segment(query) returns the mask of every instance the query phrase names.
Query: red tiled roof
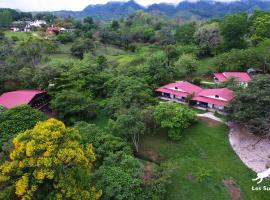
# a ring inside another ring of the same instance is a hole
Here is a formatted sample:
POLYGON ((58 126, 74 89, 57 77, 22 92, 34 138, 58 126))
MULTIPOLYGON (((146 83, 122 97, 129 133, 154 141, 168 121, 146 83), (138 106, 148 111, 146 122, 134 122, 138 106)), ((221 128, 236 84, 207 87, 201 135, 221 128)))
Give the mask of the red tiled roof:
POLYGON ((202 89, 202 88, 191 83, 184 81, 180 81, 182 82, 171 83, 157 89, 156 91, 161 92, 172 94, 180 96, 184 96, 185 97, 189 94, 195 93, 196 94, 203 90, 202 89))
POLYGON ((237 80, 235 81, 243 82, 247 82, 251 81, 251 77, 247 74, 249 73, 243 72, 225 72, 221 73, 214 73, 214 75, 217 79, 219 82, 223 82, 227 80, 232 77, 233 77, 237 80))
POLYGON ((195 93, 194 94, 194 98, 193 96, 192 100, 204 102, 217 105, 218 106, 225 106, 234 98, 233 91, 229 89, 225 88, 211 89, 203 89, 195 85, 188 82, 178 82, 174 83, 171 83, 164 86, 156 90, 156 91, 185 97, 189 94, 195 93))
POLYGON ((19 105, 29 104, 34 97, 38 94, 44 93, 46 91, 36 90, 20 90, 16 91, 8 92, 2 94, 0 97, 0 105, 1 105, 9 109, 19 105))
POLYGON ((47 30, 50 31, 59 31, 63 29, 62 27, 48 27, 47 30))
POLYGON ((219 96, 219 98, 222 98, 226 100, 227 101, 229 101, 233 99, 234 98, 233 91, 229 89, 225 88, 219 88, 217 89, 205 89, 200 92, 197 96, 206 97, 212 97, 219 96))

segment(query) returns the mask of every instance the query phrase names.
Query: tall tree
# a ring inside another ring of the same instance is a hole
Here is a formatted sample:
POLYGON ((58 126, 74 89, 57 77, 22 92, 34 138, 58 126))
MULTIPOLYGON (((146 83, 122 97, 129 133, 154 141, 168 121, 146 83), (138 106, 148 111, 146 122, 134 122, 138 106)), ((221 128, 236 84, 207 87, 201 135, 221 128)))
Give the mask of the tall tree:
POLYGON ((180 72, 183 68, 185 71, 185 73, 188 78, 192 77, 196 72, 198 67, 198 61, 196 57, 194 55, 190 54, 183 54, 183 56, 182 54, 176 63, 175 62, 176 69, 180 70, 180 72))
POLYGON ((10 24, 11 26, 12 20, 12 16, 10 12, 11 11, 9 11, 5 9, 3 10, 1 10, 0 13, 0 29, 5 29, 9 28, 10 24))
POLYGON ((270 75, 259 75, 252 80, 249 84, 247 88, 240 91, 236 93, 236 97, 230 104, 228 110, 229 116, 228 114, 229 119, 243 124, 248 128, 250 132, 263 137, 270 137, 270 89, 269 91, 270 85, 270 75))
POLYGON ((111 127, 112 132, 116 135, 123 137, 125 137, 132 142, 134 146, 136 151, 139 152, 139 144, 141 135, 143 135, 146 129, 145 124, 143 121, 142 115, 141 111, 137 108, 133 107, 126 111, 122 114, 118 115, 116 121, 111 121, 110 127, 111 127))
POLYGON ((49 119, 48 121, 38 123, 34 128, 21 133, 13 140, 14 148, 10 155, 10 159, 0 166, 0 181, 1 195, 13 199, 17 198, 26 199, 88 199, 93 200, 97 199, 101 196, 101 192, 96 192, 95 188, 91 185, 89 179, 91 175, 91 169, 95 160, 95 155, 93 151, 92 145, 88 145, 84 146, 80 145, 80 133, 74 129, 68 128, 61 122, 54 119, 49 119))
POLYGON ((96 105, 93 100, 91 96, 91 94, 87 93, 79 92, 75 90, 62 90, 64 91, 55 94, 51 102, 51 105, 53 109, 55 109, 58 113, 60 118, 64 120, 68 123, 71 124, 81 120, 82 121, 88 121, 94 117, 96 116, 96 105))
POLYGON ((221 33, 224 39, 224 45, 227 50, 234 48, 241 48, 245 47, 245 42, 244 37, 248 32, 248 17, 246 13, 238 13, 236 14, 226 15, 222 21, 221 19, 220 27, 221 29, 221 33))
POLYGON ((190 44, 194 42, 194 38, 193 36, 196 31, 197 26, 196 23, 192 22, 193 23, 187 23, 183 25, 179 26, 176 28, 175 39, 178 42, 182 44, 190 44))
POLYGON ((213 49, 218 47, 218 46, 221 42, 221 37, 219 27, 220 26, 216 23, 212 23, 210 24, 206 24, 198 28, 194 35, 195 39, 195 40, 203 50, 205 54, 211 54, 211 52, 213 49))
POLYGON ((153 115, 156 122, 156 123, 160 125, 160 127, 166 129, 168 132, 168 137, 172 139, 173 140, 177 140, 181 139, 181 135, 183 131, 192 125, 196 120, 196 113, 190 109, 185 106, 177 104, 171 103, 161 103, 153 108, 154 110, 153 115))

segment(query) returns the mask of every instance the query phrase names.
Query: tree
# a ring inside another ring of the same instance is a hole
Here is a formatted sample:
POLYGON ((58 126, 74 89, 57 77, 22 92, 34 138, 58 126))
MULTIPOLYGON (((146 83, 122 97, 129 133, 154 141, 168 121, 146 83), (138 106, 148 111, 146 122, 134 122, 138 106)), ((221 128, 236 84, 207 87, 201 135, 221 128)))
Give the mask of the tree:
POLYGON ((97 187, 103 191, 103 199, 127 200, 134 200, 139 199, 143 192, 141 187, 142 183, 141 177, 143 172, 143 167, 141 163, 137 159, 132 156, 123 154, 111 154, 111 156, 106 158, 104 163, 95 173, 93 179, 97 181, 97 187))
POLYGON ((62 43, 64 44, 69 43, 74 41, 74 37, 73 33, 62 33, 58 35, 57 34, 57 39, 62 43))
POLYGON ((233 120, 233 121, 241 123, 245 125, 251 133, 258 135, 262 137, 270 137, 270 89, 269 91, 270 83, 270 75, 259 75, 255 77, 251 81, 246 89, 243 89, 236 93, 236 97, 230 104, 228 108, 228 116, 229 120, 233 120))
POLYGON ((0 29, 4 29, 9 28, 10 24, 11 26, 12 21, 12 17, 10 11, 9 11, 5 9, 6 10, 1 10, 0 13, 0 29))
POLYGON ((196 73, 198 65, 198 61, 196 57, 194 55, 190 54, 185 54, 181 55, 177 62, 175 64, 176 68, 181 71, 181 69, 184 69, 185 71, 186 76, 190 78, 191 77, 196 73))
POLYGON ((116 31, 117 30, 119 29, 119 25, 118 21, 114 20, 113 20, 111 24, 111 28, 116 31))
POLYGON ((251 29, 252 34, 251 38, 252 40, 256 45, 259 41, 260 42, 265 38, 270 38, 270 14, 267 12, 259 11, 255 11, 255 12, 251 18, 251 24, 252 22, 251 29))
POLYGON ((92 145, 88 145, 84 146, 80 145, 80 136, 79 132, 71 128, 66 128, 63 123, 54 119, 50 119, 45 122, 39 122, 34 128, 21 133, 13 140, 14 148, 10 155, 10 159, 0 166, 0 180, 1 194, 7 195, 7 191, 14 199, 15 193, 17 198, 26 199, 97 199, 101 196, 101 192, 96 192, 95 188, 91 185, 89 179, 91 175, 91 169, 95 160, 95 156, 92 145))
POLYGON ((196 23, 192 22, 193 23, 187 23, 183 25, 177 27, 175 35, 175 40, 180 43, 183 44, 190 44, 194 42, 194 40, 193 36, 195 32, 197 27, 196 23))
POLYGON ((246 13, 238 13, 236 14, 226 15, 220 24, 221 33, 224 39, 224 45, 227 50, 229 50, 233 48, 237 48, 239 49, 245 47, 245 43, 244 38, 248 31, 248 17, 246 13))
POLYGON ((32 73, 32 81, 36 84, 38 88, 48 88, 49 84, 54 84, 56 78, 58 78, 65 72, 71 68, 71 63, 64 61, 57 61, 55 62, 49 62, 45 64, 38 67, 35 71, 34 76, 32 73))
POLYGON ((205 52, 205 54, 210 54, 212 50, 218 47, 218 46, 221 42, 221 38, 220 34, 219 25, 216 23, 212 23, 210 24, 206 24, 198 28, 194 35, 195 40, 199 45, 205 52))
POLYGON ((84 39, 86 40, 78 40, 74 42, 70 50, 73 56, 79 58, 79 59, 83 59, 85 53, 90 52, 93 50, 94 46, 93 41, 89 39, 84 39))
POLYGON ((68 123, 71 124, 77 121, 88 121, 96 116, 96 109, 97 107, 93 100, 91 96, 91 94, 87 93, 79 92, 75 90, 64 90, 60 92, 55 94, 52 99, 51 103, 51 107, 57 111, 58 113, 60 118, 64 120, 68 123))
POLYGON ((120 110, 123 109, 128 109, 132 107, 140 107, 142 108, 154 102, 154 100, 152 96, 152 91, 143 79, 125 76, 120 76, 111 79, 105 83, 105 92, 108 96, 108 97, 105 110, 107 111, 108 115, 113 116, 120 110))
POLYGON ((131 108, 125 112, 124 113, 117 116, 117 120, 115 121, 110 121, 110 128, 114 134, 119 136, 121 137, 125 137, 129 140, 131 140, 134 146, 136 151, 139 152, 139 148, 140 136, 144 134, 146 128, 140 111, 138 108, 131 108))
POLYGON ((18 106, 8 110, 5 110, 1 113, 0 118, 0 146, 2 147, 3 143, 9 142, 12 139, 20 132, 33 128, 36 124, 37 122, 46 120, 47 116, 38 110, 34 109, 27 105, 21 105, 23 106, 18 106))
POLYGON ((18 63, 23 66, 27 65, 28 64, 32 67, 36 67, 46 55, 48 55, 54 52, 55 50, 55 45, 52 43, 48 41, 43 40, 35 37, 31 37, 27 40, 22 42, 15 50, 15 58, 18 63))
POLYGON ((168 59, 166 55, 162 53, 158 54, 156 54, 149 58, 145 66, 144 73, 145 73, 145 77, 144 79, 154 88, 155 88, 162 85, 167 83, 173 80, 174 69, 170 66, 168 64, 168 59))
POLYGON ((107 133, 103 131, 95 125, 93 124, 89 124, 85 122, 79 122, 75 124, 74 128, 78 130, 81 134, 82 140, 82 144, 92 144, 95 150, 96 155, 96 159, 95 166, 99 166, 102 165, 104 160, 112 154, 117 154, 118 152, 122 152, 126 155, 131 155, 133 154, 132 150, 130 146, 123 138, 114 136, 114 135, 107 133))
POLYGON ((168 132, 168 137, 172 139, 173 140, 179 140, 181 137, 182 132, 193 124, 196 120, 196 113, 190 109, 182 105, 173 103, 160 103, 160 104, 154 107, 154 113, 153 113, 156 123, 160 125, 160 127, 166 129, 168 132))

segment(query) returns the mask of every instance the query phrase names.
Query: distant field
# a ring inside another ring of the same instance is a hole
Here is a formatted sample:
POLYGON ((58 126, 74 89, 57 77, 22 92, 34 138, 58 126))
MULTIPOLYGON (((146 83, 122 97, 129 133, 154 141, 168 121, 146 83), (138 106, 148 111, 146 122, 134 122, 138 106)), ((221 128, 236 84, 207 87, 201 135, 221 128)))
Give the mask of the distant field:
POLYGON ((6 31, 5 34, 5 36, 11 39, 12 37, 16 37, 20 40, 24 40, 31 36, 32 35, 31 33, 21 32, 16 32, 6 31))

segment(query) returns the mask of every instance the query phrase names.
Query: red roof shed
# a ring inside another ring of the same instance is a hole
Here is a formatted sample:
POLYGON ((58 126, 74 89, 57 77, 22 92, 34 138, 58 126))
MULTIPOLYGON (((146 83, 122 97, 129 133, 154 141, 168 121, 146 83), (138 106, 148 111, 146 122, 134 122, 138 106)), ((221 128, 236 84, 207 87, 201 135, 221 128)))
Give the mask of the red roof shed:
POLYGON ((34 99, 36 95, 44 93, 46 93, 46 91, 36 90, 19 90, 17 91, 7 92, 2 94, 0 97, 0 105, 1 105, 9 109, 20 105, 28 104, 34 99))

